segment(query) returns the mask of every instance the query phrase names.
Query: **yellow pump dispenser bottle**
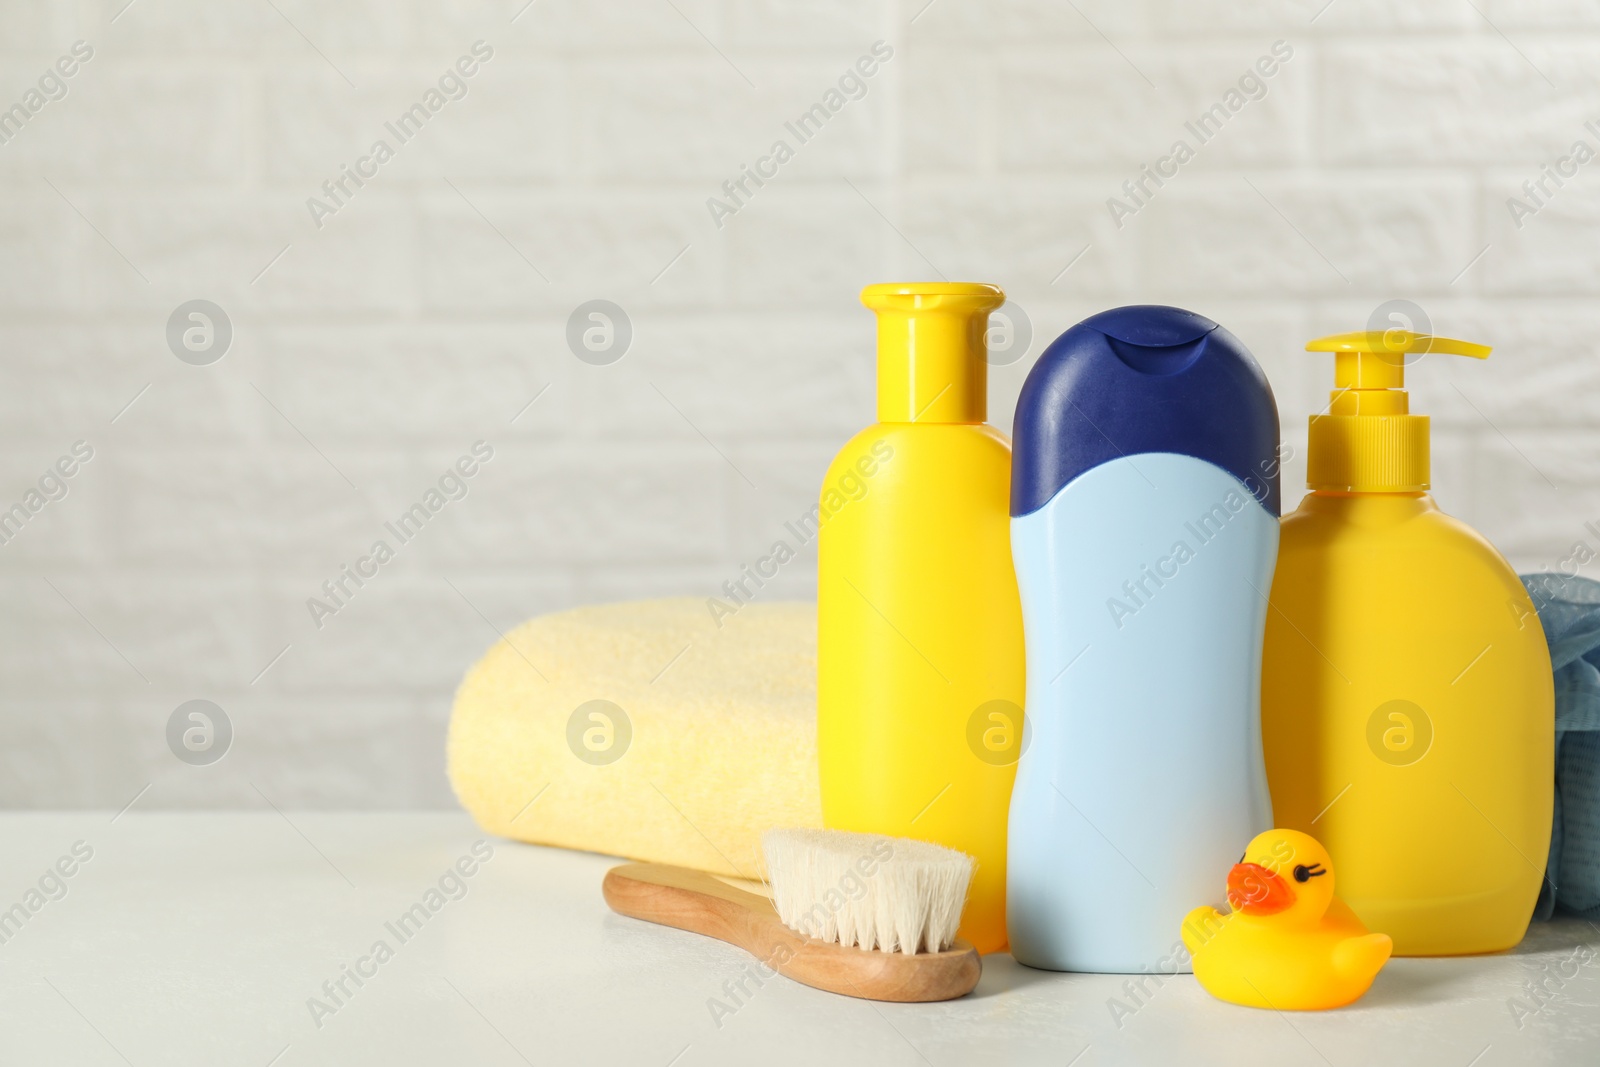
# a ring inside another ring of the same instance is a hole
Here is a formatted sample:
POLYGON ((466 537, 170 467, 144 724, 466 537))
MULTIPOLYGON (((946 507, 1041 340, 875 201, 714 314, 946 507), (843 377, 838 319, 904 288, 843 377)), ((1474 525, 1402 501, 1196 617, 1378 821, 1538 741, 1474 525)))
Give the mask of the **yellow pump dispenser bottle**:
POLYGON ((818 749, 824 822, 828 827, 928 840, 972 854, 978 861, 959 933, 982 953, 1006 947, 1005 885, 1008 806, 1022 739, 1025 680, 1021 610, 1010 550, 1010 447, 1006 437, 986 423, 986 336, 988 314, 1005 299, 999 288, 980 283, 870 285, 861 300, 878 315, 878 423, 855 436, 835 457, 823 485, 820 508, 818 614, 818 749))
POLYGON ((1553 807, 1553 682, 1546 642, 1533 605, 1512 568, 1484 537, 1440 511, 1429 495, 1429 419, 1410 412, 1403 371, 1425 353, 1487 358, 1488 347, 1394 330, 1337 335, 1308 343, 1307 351, 1335 353, 1336 386, 1327 413, 1310 418, 1307 497, 1284 521, 1264 643, 1261 729, 1276 823, 1316 836, 1339 864, 1339 895, 1370 928, 1390 935, 1400 956, 1455 955, 1508 949, 1525 934, 1546 869, 1553 807))

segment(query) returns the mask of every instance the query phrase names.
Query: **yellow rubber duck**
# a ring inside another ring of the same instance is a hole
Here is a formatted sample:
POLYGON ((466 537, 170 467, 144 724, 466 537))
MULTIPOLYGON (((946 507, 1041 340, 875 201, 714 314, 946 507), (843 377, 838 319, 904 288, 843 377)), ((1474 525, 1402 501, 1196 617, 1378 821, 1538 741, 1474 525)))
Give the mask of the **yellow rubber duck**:
POLYGON ((1334 893, 1334 874, 1329 854, 1312 836, 1296 831, 1276 828, 1256 836, 1227 877, 1227 897, 1232 910, 1225 914, 1209 906, 1193 909, 1184 920, 1181 935, 1192 956, 1194 974, 1204 988, 1220 1000, 1248 1006, 1286 1010, 1322 1010, 1350 1004, 1364 994, 1393 951, 1390 936, 1371 932, 1334 893))

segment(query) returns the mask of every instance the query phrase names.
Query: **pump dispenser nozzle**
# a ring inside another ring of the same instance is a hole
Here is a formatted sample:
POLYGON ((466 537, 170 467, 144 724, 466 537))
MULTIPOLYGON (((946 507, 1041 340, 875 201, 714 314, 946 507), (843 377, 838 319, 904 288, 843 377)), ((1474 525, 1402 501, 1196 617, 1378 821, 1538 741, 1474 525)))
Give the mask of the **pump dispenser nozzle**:
POLYGON ((1490 347, 1442 337, 1395 329, 1330 335, 1307 343, 1306 351, 1336 353, 1335 385, 1326 414, 1310 416, 1307 483, 1312 490, 1339 492, 1422 492, 1430 488, 1429 417, 1411 414, 1403 380, 1408 357, 1437 353, 1487 359, 1490 347))

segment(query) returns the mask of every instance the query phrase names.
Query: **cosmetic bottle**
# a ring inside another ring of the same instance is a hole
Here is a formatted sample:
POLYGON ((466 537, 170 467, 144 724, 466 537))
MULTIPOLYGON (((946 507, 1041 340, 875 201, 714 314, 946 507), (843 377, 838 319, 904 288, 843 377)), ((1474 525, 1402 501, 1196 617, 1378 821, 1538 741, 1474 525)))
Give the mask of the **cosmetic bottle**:
POLYGON ((1023 733, 1024 652, 1016 579, 1012 568, 1007 513, 1011 455, 1006 437, 986 422, 986 332, 989 313, 1005 300, 998 287, 980 284, 875 284, 862 292, 862 302, 877 314, 877 422, 851 439, 828 469, 819 502, 818 675, 818 750, 824 823, 829 828, 922 839, 967 852, 978 861, 959 933, 983 953, 1004 949, 1007 808, 1023 733))
POLYGON ((1278 825, 1314 834, 1339 862, 1340 895, 1365 923, 1392 936, 1396 955, 1450 955, 1504 950, 1521 941, 1537 900, 1550 844, 1554 769, 1553 681, 1549 651, 1534 606, 1514 570, 1485 538, 1439 509, 1430 496, 1430 418, 1411 413, 1405 385, 1406 365, 1444 355, 1487 358, 1489 347, 1393 329, 1325 337, 1306 346, 1335 356, 1335 388, 1326 412, 1310 417, 1307 463, 1310 492, 1285 520, 1265 642, 1262 719, 1269 782, 1278 825))
POLYGON ((1040 357, 1023 386, 1016 411, 1011 509, 1012 547, 1024 619, 1029 737, 1019 763, 1009 821, 1008 914, 1011 951, 1024 965, 1066 971, 1153 973, 1187 970, 1189 956, 1174 934, 1195 901, 1208 899, 1252 837, 1274 826, 1263 765, 1259 708, 1262 633, 1278 540, 1278 418, 1265 375, 1242 343, 1215 322, 1179 308, 1134 305, 1097 314, 1064 333, 1040 357))

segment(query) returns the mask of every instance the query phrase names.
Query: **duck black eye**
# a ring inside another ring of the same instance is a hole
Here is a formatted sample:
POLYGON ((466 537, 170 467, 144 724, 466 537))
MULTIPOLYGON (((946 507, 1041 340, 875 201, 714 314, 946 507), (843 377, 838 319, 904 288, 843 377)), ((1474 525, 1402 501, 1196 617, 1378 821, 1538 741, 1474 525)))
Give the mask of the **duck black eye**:
POLYGON ((1311 878, 1320 876, 1326 873, 1320 863, 1308 866, 1304 865, 1296 865, 1293 869, 1293 876, 1297 883, 1305 883, 1311 878))

